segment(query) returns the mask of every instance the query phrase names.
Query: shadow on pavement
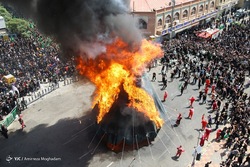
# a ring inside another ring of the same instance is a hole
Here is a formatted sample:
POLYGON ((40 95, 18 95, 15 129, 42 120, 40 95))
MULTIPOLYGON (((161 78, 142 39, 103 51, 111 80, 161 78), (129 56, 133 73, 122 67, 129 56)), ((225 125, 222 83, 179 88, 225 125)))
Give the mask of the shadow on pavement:
POLYGON ((82 166, 80 167, 88 166, 90 161, 95 154, 108 153, 98 161, 109 159, 109 155, 110 151, 106 148, 104 144, 99 144, 99 138, 95 135, 96 133, 95 115, 88 112, 88 114, 80 118, 70 119, 62 119, 53 125, 49 126, 45 124, 41 124, 33 128, 29 132, 18 130, 9 134, 9 139, 0 138, 0 166, 7 167, 11 166, 18 167, 28 167, 32 166, 41 167, 47 166, 48 167, 52 166, 55 167, 64 167, 73 166, 73 167, 82 166), (49 158, 55 158, 57 159, 45 161, 42 157, 49 158), (13 159, 6 161, 9 157, 13 159))
POLYGON ((174 156, 170 157, 175 161, 179 161, 178 158, 179 157, 174 156))

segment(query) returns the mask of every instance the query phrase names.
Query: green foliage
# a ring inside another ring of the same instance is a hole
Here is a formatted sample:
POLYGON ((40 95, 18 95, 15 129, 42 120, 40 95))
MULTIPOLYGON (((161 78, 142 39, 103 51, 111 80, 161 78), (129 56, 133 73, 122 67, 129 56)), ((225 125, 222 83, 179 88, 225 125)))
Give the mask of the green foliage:
POLYGON ((4 17, 6 24, 7 29, 11 32, 13 33, 17 33, 20 34, 25 37, 30 37, 30 23, 27 21, 23 19, 19 18, 14 18, 11 13, 8 12, 4 7, 0 5, 0 15, 4 17))
POLYGON ((17 18, 13 18, 13 19, 8 22, 7 21, 7 26, 10 31, 14 33, 18 33, 22 35, 25 35, 27 37, 29 29, 29 22, 28 22, 25 20, 17 18))
POLYGON ((3 16, 5 20, 6 24, 6 26, 9 32, 22 35, 24 37, 31 37, 38 38, 38 42, 41 47, 47 47, 51 45, 52 42, 53 44, 53 40, 47 37, 40 35, 36 28, 36 26, 31 20, 27 20, 20 18, 16 18, 9 12, 0 4, 0 16, 3 16))
POLYGON ((11 12, 10 14, 3 6, 0 6, 0 15, 4 17, 6 22, 10 21, 12 18, 11 12))

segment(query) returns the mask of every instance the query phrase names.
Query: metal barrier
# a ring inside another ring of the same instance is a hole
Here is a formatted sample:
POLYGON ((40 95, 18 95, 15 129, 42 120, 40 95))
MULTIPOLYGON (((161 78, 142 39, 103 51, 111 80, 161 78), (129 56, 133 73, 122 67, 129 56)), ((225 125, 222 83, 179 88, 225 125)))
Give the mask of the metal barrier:
POLYGON ((50 93, 59 88, 59 84, 53 84, 53 85, 49 87, 38 91, 32 94, 30 98, 29 96, 26 101, 27 106, 28 105, 36 101, 46 95, 50 93))
MULTIPOLYGON (((55 84, 53 84, 47 88, 40 90, 32 94, 31 97, 28 97, 27 100, 25 100, 26 105, 28 105, 36 101, 46 95, 50 93, 59 88, 59 83, 55 84)), ((21 107, 24 111, 24 107, 20 102, 20 98, 18 101, 18 105, 16 105, 8 115, 1 121, 0 120, 0 125, 5 125, 3 126, 7 127, 17 118, 15 117, 19 114, 21 107)), ((64 86, 71 84, 71 83, 79 81, 78 78, 73 78, 75 79, 69 78, 71 79, 65 79, 64 82, 64 86)))
POLYGON ((0 121, 0 125, 5 125, 3 126, 7 127, 15 120, 18 113, 18 108, 16 105, 12 110, 4 119, 5 120, 0 121))
MULTIPOLYGON (((59 82, 56 84, 49 84, 51 85, 47 88, 42 90, 40 90, 32 95, 27 99, 26 104, 28 105, 36 101, 46 95, 59 88, 59 82)), ((79 81, 78 77, 71 77, 73 78, 68 78, 63 81, 64 86, 71 84, 75 82, 78 82, 79 81)))

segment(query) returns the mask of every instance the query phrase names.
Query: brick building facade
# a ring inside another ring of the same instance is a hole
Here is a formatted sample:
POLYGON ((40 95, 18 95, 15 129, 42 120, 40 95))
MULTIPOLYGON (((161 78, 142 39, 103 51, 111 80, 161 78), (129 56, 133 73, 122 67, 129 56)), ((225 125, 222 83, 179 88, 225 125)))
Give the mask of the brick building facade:
POLYGON ((131 0, 130 7, 131 5, 131 10, 138 22, 139 27, 144 35, 147 37, 151 35, 156 36, 169 35, 173 30, 175 34, 176 33, 180 32, 186 29, 196 25, 201 24, 209 20, 218 16, 222 11, 230 8, 237 4, 238 0, 174 0, 176 1, 170 0, 131 0), (173 24, 173 26, 170 25, 173 24))

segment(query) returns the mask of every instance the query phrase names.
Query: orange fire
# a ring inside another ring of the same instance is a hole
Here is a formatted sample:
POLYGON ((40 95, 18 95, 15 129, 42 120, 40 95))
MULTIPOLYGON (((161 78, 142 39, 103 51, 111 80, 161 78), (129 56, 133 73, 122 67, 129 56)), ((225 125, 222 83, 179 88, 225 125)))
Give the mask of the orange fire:
POLYGON ((108 113, 112 105, 118 97, 120 90, 120 86, 123 85, 124 89, 128 94, 130 103, 127 105, 134 108, 138 111, 141 112, 156 124, 157 128, 160 128, 162 126, 163 122, 155 106, 153 98, 143 89, 136 86, 135 81, 136 77, 141 75, 145 67, 145 65, 149 63, 154 59, 162 55, 163 53, 160 47, 146 40, 143 40, 138 50, 132 51, 129 45, 120 39, 116 39, 113 43, 107 45, 105 53, 100 55, 94 59, 87 59, 79 58, 77 68, 81 75, 87 76, 96 86, 95 95, 93 102, 93 107, 97 104, 99 108, 99 112, 97 118, 97 123, 100 123, 105 115, 108 113))

